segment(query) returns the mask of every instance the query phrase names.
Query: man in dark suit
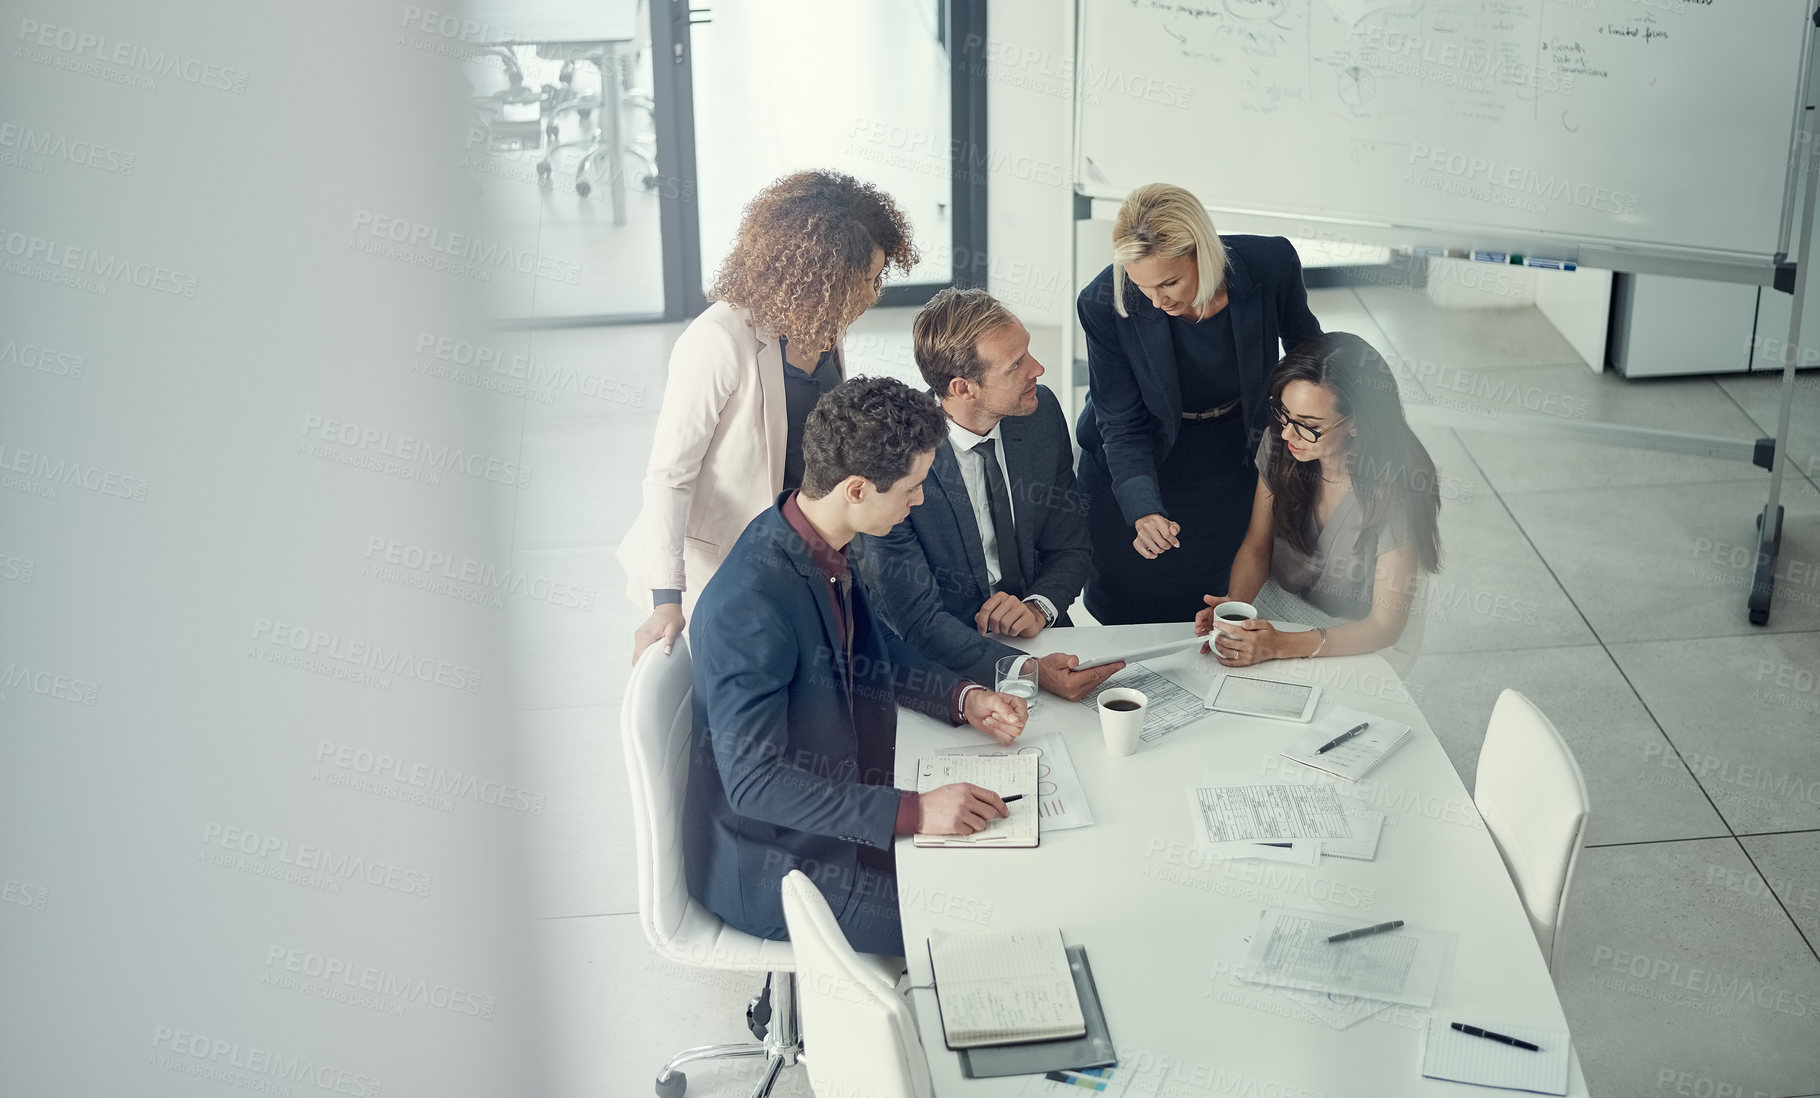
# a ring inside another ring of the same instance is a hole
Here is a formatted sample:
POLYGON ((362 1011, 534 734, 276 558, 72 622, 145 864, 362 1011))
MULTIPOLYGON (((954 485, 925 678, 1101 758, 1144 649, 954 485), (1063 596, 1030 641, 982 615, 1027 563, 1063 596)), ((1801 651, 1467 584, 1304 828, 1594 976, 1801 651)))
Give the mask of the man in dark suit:
MULTIPOLYGON (((1051 624, 1068 625, 1067 612, 1088 576, 1091 553, 1085 510, 1076 487, 1067 422, 1054 395, 1036 383, 1045 370, 1030 352, 1030 335, 1008 308, 981 289, 951 289, 940 292, 921 310, 914 324, 914 353, 919 369, 949 418, 924 488, 927 503, 881 539, 865 539, 864 567, 887 606, 889 619, 913 646, 954 670, 991 683, 997 660, 1018 651, 988 634, 1030 638, 1051 624)), ((1039 660, 1040 686, 1076 701, 1124 665, 1074 672, 1077 657, 1057 653, 1039 660)))
POLYGON ((892 788, 897 704, 955 723, 969 723, 1002 743, 1011 743, 1023 728, 1026 703, 967 682, 921 656, 878 618, 867 585, 851 581, 846 548, 858 532, 886 533, 915 507, 945 423, 932 399, 888 378, 851 379, 822 397, 804 424, 804 483, 750 523, 703 592, 689 626, 694 665, 693 757, 685 799, 685 862, 690 893, 730 925, 763 938, 787 939, 780 879, 799 868, 818 884, 853 947, 862 952, 902 954, 892 841, 913 832, 966 835, 1009 813, 994 791, 960 782, 923 794, 892 788))

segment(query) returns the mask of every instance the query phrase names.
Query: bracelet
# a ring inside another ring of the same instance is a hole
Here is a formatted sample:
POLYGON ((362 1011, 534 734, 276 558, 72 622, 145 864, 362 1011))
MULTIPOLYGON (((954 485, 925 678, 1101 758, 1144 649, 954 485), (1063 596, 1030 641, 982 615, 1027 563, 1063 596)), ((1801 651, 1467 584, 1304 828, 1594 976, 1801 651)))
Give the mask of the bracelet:
POLYGON ((1320 635, 1320 640, 1316 648, 1307 658, 1314 658, 1320 655, 1326 644, 1328 639, 1327 631, 1324 627, 1317 630, 1320 635))

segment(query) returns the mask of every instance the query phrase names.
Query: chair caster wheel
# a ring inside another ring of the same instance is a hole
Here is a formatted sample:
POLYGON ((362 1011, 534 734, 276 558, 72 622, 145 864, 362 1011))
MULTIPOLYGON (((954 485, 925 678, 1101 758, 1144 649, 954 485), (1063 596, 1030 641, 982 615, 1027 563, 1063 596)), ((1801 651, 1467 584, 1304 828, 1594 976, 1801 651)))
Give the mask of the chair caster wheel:
POLYGON ((575 185, 576 193, 581 197, 586 198, 590 193, 592 189, 592 185, 586 180, 578 180, 575 185))
POLYGON ((658 1098, 682 1098, 685 1092, 687 1083, 686 1074, 680 1071, 672 1071, 667 1077, 661 1076, 655 1081, 655 1091, 658 1098))
POLYGON ((747 1027, 756 1040, 763 1041, 767 1038, 768 1024, 771 1018, 770 987, 768 978, 766 985, 756 997, 749 1001, 746 1012, 747 1027))

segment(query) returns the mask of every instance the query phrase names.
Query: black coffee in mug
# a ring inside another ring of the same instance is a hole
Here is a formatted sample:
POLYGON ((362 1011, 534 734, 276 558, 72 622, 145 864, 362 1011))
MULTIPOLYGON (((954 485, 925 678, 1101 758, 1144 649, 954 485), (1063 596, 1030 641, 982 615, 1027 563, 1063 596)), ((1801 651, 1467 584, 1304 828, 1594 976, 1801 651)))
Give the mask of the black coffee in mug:
POLYGON ((1104 708, 1112 711, 1123 712, 1133 711, 1140 708, 1139 702, 1127 699, 1116 699, 1104 703, 1104 708))
POLYGON ((1245 615, 1237 614, 1220 614, 1218 619, 1229 622, 1240 623, 1249 620, 1245 615))

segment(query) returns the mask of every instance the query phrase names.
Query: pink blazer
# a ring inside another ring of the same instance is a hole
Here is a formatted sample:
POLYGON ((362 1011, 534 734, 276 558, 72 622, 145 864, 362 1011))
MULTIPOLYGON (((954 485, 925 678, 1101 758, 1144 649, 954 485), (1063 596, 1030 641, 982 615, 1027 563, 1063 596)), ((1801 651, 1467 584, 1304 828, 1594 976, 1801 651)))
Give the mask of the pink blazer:
POLYGON ((774 501, 782 486, 787 434, 782 356, 777 334, 755 327, 746 309, 717 301, 691 323, 674 344, 655 437, 643 484, 641 510, 615 555, 627 571, 627 595, 641 609, 650 610, 652 589, 683 589, 685 613, 692 611, 695 599, 750 521, 774 501))

